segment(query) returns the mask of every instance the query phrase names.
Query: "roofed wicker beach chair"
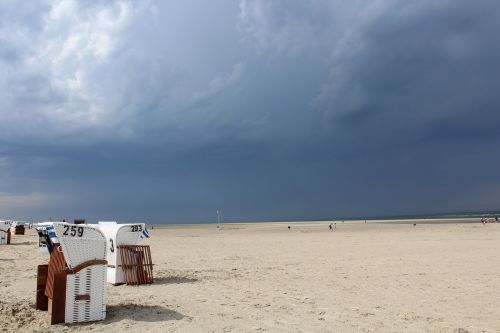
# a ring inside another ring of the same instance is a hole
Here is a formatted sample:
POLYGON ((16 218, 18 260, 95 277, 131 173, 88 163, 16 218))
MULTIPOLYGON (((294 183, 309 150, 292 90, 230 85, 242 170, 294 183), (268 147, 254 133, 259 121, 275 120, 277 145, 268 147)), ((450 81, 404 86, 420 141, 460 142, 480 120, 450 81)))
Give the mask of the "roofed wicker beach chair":
POLYGON ((10 225, 11 225, 10 221, 0 221, 0 245, 6 245, 10 244, 11 236, 10 225))
POLYGON ((128 224, 118 224, 114 221, 110 222, 99 222, 98 225, 105 235, 107 243, 107 256, 108 260, 107 281, 114 285, 122 284, 133 285, 149 284, 153 283, 153 265, 149 246, 142 245, 138 245, 139 241, 144 238, 149 238, 149 234, 144 223, 128 224))
POLYGON ((14 233, 14 235, 25 235, 26 223, 27 222, 21 221, 14 221, 12 224, 11 228, 14 233))
POLYGON ((60 222, 48 222, 39 224, 36 228, 40 237, 45 239, 47 250, 51 253, 48 265, 38 265, 36 309, 41 310, 48 310, 51 317, 50 324, 87 322, 105 319, 107 298, 106 289, 106 240, 104 234, 96 226, 84 225, 77 225, 60 222))

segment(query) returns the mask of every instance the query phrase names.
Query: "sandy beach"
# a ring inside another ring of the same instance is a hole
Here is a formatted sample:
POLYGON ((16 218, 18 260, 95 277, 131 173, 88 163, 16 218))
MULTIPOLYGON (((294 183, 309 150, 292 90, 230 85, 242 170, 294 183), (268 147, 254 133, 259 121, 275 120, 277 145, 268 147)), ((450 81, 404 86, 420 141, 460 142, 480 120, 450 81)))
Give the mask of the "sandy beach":
POLYGON ((25 236, 13 236, 13 245, 0 247, 0 332, 66 332, 81 331, 108 332, 241 332, 265 331, 270 332, 500 332, 500 224, 460 223, 434 224, 338 223, 335 232, 328 231, 328 222, 303 223, 224 224, 221 231, 214 225, 164 226, 150 231, 151 238, 142 242, 151 246, 154 264, 155 284, 137 287, 108 285, 108 311, 106 321, 82 324, 49 326, 47 313, 35 310, 36 266, 45 263, 49 257, 37 254, 37 235, 30 229, 25 236))

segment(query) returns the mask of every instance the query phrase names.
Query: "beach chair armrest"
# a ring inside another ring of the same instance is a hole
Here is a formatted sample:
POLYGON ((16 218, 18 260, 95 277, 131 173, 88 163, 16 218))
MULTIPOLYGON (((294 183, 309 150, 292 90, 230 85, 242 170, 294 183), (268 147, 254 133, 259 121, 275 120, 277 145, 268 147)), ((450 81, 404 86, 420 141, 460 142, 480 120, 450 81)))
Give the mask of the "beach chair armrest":
POLYGON ((90 260, 82 263, 78 265, 72 269, 67 268, 67 274, 75 274, 84 269, 90 266, 97 265, 107 265, 107 261, 106 260, 96 259, 94 260, 90 260))

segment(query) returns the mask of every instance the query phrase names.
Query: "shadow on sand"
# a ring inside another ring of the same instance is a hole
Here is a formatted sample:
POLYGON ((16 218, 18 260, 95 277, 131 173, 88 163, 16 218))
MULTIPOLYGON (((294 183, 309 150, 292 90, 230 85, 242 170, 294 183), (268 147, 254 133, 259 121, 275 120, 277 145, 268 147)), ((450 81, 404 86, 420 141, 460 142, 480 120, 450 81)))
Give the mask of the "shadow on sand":
POLYGON ((11 242, 10 244, 11 246, 26 245, 32 245, 37 243, 33 242, 26 241, 24 242, 11 242))
POLYGON ((165 276, 163 277, 155 277, 154 280, 154 284, 174 284, 193 283, 198 281, 198 279, 196 278, 191 278, 179 276, 165 276))
POLYGON ((107 315, 104 323, 118 322, 124 319, 128 319, 136 321, 153 322, 157 322, 183 319, 185 316, 177 311, 171 310, 165 307, 155 305, 153 306, 133 304, 120 304, 118 305, 113 305, 107 306, 107 315))
POLYGON ((186 317, 191 318, 176 311, 160 306, 154 305, 155 306, 131 304, 108 305, 107 308, 105 321, 87 322, 68 324, 60 324, 69 327, 84 327, 93 326, 97 324, 105 324, 116 323, 125 320, 129 320, 141 322, 161 322, 175 320, 181 320, 186 317))

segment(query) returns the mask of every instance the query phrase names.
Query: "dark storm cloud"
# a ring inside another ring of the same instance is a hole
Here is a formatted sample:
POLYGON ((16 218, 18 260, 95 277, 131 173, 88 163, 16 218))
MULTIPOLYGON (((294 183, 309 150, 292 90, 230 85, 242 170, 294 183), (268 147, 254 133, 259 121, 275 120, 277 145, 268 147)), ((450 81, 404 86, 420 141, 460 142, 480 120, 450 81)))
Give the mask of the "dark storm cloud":
POLYGON ((495 167, 500 161, 498 128, 500 99, 495 89, 500 84, 500 42, 498 38, 500 5, 495 1, 351 1, 240 1, 239 6, 229 0, 204 3, 187 1, 180 4, 160 2, 40 2, 26 9, 9 2, 0 5, 0 183, 0 207, 5 214, 21 218, 84 216, 94 219, 146 220, 150 222, 192 222, 213 220, 215 209, 223 209, 225 218, 233 220, 326 218, 333 216, 385 215, 495 209, 499 183, 495 167))
MULTIPOLYGON (((490 2, 478 3, 471 7, 470 2, 448 3, 419 2, 410 4, 399 3, 388 12, 364 23, 358 32, 359 36, 350 40, 341 52, 333 58, 330 83, 324 87, 318 100, 319 106, 332 125, 359 124, 363 128, 367 126, 384 127, 384 132, 389 132, 395 138, 398 130, 412 136, 430 135, 437 124, 454 123, 470 129, 465 131, 454 131, 458 137, 473 131, 491 129, 486 124, 494 120, 495 112, 499 105, 499 98, 491 93, 500 73, 500 68, 495 64, 500 52, 500 43, 491 34, 498 26, 496 15, 500 9, 498 4, 490 2), (485 123, 484 127, 464 126, 477 124, 479 118, 485 123)), ((454 129, 452 125, 441 128, 446 132, 454 129)), ((453 133, 436 133, 436 135, 453 135, 453 133)))

